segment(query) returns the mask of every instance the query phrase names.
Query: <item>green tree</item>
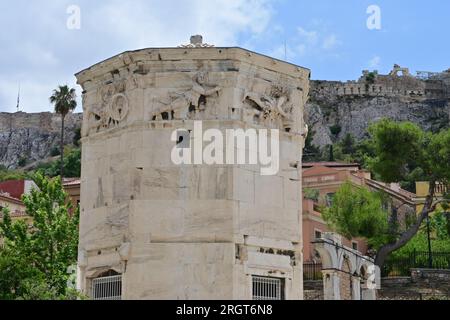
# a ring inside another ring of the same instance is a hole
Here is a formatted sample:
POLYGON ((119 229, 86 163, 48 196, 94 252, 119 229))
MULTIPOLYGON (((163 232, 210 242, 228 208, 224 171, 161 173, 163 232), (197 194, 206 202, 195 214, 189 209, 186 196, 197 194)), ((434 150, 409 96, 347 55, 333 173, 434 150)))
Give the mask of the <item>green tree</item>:
POLYGON ((331 207, 322 209, 322 215, 324 219, 332 229, 349 239, 356 237, 364 237, 368 239, 369 244, 373 247, 378 247, 387 241, 388 233, 388 215, 387 211, 383 209, 383 204, 386 200, 383 194, 370 191, 366 188, 352 185, 350 182, 345 182, 334 195, 331 207))
POLYGON ((317 161, 321 159, 321 152, 320 148, 315 145, 314 145, 313 141, 315 133, 315 131, 311 130, 308 134, 305 141, 305 144, 303 152, 303 160, 304 162, 313 161, 317 161))
POLYGON ((336 137, 341 133, 342 129, 342 128, 339 124, 335 124, 335 125, 329 127, 331 134, 335 136, 336 137))
POLYGON ((14 170, 0 169, 0 182, 10 180, 17 180, 28 179, 30 175, 28 172, 25 172, 21 170, 14 170))
MULTIPOLYGON (((77 148, 73 149, 68 147, 65 149, 64 164, 64 171, 66 177, 80 177, 81 171, 81 150, 77 148)), ((41 173, 46 176, 53 177, 57 176, 60 170, 61 163, 59 159, 52 162, 41 164, 36 168, 36 171, 41 173)))
MULTIPOLYGON (((440 211, 433 214, 430 218, 431 244, 433 251, 440 252, 448 252, 450 247, 450 231, 449 229, 450 225, 449 216, 443 212, 440 211)), ((419 251, 424 252, 428 251, 428 241, 426 225, 422 225, 419 230, 419 231, 406 245, 392 253, 392 256, 396 258, 408 258, 415 251, 419 251)), ((447 258, 438 256, 433 258, 434 261, 447 258)))
MULTIPOLYGON (((429 181, 429 192, 424 203, 423 208, 413 221, 402 230, 395 226, 398 222, 395 207, 387 216, 388 226, 382 225, 385 230, 377 251, 375 262, 380 268, 390 253, 403 247, 416 235, 423 221, 428 217, 430 213, 434 212, 439 204, 445 204, 449 199, 448 194, 441 198, 435 198, 437 183, 441 183, 448 187, 450 183, 450 129, 436 134, 422 131, 417 125, 407 122, 398 123, 385 119, 370 126, 369 130, 371 149, 374 155, 366 157, 367 164, 377 178, 387 183, 405 181, 419 169, 423 172, 422 177, 429 181)), ((369 230, 362 226, 355 228, 360 223, 368 220, 360 218, 361 209, 352 205, 354 197, 359 196, 347 190, 340 205, 348 209, 344 210, 334 207, 329 213, 328 217, 338 230, 348 231, 346 236, 362 236, 371 239, 372 233, 355 232, 361 230, 365 232, 369 230), (354 220, 347 220, 340 216, 345 213, 349 216, 352 212, 355 216, 354 220)), ((380 203, 371 202, 375 207, 372 214, 374 221, 379 221, 380 210, 380 203)), ((369 197, 363 201, 368 202, 369 197)))
POLYGON ((376 77, 376 73, 374 72, 370 72, 366 75, 365 79, 366 83, 365 84, 365 90, 367 94, 369 91, 370 85, 373 85, 375 83, 376 77))
POLYGON ((348 155, 354 155, 355 151, 355 140, 353 136, 349 133, 347 133, 344 137, 342 141, 340 143, 342 150, 343 154, 348 155))
POLYGON ((392 182, 403 181, 419 167, 423 172, 423 176, 429 183, 429 192, 426 198, 423 208, 409 228, 399 234, 392 240, 382 246, 377 253, 376 264, 381 266, 390 253, 402 247, 416 235, 423 221, 434 211, 440 203, 448 202, 448 194, 440 199, 435 198, 437 183, 441 183, 448 187, 450 183, 450 129, 442 131, 436 134, 422 131, 418 126, 409 122, 396 123, 390 120, 385 119, 373 125, 369 129, 376 156, 370 159, 369 164, 370 168, 378 174, 383 182, 392 182))
POLYGON ((317 202, 319 199, 320 194, 320 190, 316 189, 303 188, 303 194, 305 199, 313 200, 317 202))
POLYGON ((81 133, 81 128, 79 127, 75 129, 75 134, 73 139, 73 143, 76 147, 80 147, 81 133))
POLYGON ((64 163, 63 159, 64 155, 64 136, 65 118, 67 114, 75 109, 77 105, 76 98, 76 92, 74 88, 70 88, 66 85, 60 86, 54 90, 52 95, 49 99, 52 104, 54 104, 56 113, 60 114, 61 118, 61 130, 60 153, 61 160, 60 163, 60 174, 61 180, 64 176, 64 163))
POLYGON ((45 291, 62 296, 68 294, 67 281, 69 277, 67 270, 69 266, 76 263, 78 239, 78 209, 73 209, 67 195, 63 189, 59 177, 51 179, 46 178, 38 173, 34 180, 39 189, 33 189, 29 194, 22 197, 27 213, 32 221, 27 223, 23 220, 13 221, 5 208, 3 212, 3 220, 0 224, 0 236, 4 238, 4 246, 0 253, 0 297, 6 299, 16 299, 21 297, 32 296, 41 291, 45 291), (48 290, 39 290, 44 288, 48 290))

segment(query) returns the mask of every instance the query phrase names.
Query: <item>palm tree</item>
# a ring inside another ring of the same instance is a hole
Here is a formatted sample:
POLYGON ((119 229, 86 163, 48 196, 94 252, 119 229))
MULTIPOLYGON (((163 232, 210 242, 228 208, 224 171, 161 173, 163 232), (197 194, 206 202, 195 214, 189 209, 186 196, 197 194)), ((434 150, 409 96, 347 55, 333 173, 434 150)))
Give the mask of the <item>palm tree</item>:
POLYGON ((55 112, 61 115, 61 130, 60 153, 60 162, 61 160, 60 169, 60 175, 62 181, 63 175, 64 166, 63 162, 64 158, 64 121, 67 114, 75 109, 77 105, 76 98, 76 92, 74 88, 70 88, 66 85, 62 86, 58 86, 58 88, 54 90, 52 95, 49 99, 51 103, 55 105, 55 112))

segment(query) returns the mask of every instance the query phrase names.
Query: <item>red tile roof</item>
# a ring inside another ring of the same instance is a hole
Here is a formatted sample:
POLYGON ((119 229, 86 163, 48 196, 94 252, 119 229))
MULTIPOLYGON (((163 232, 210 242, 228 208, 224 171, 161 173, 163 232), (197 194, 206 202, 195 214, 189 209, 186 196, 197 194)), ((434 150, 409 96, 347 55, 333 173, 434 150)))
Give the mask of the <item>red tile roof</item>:
POLYGON ((7 180, 9 181, 0 182, 0 193, 7 193, 13 198, 20 199, 23 194, 24 194, 25 190, 25 180, 7 180))
POLYGON ((304 168, 302 175, 304 177, 314 176, 317 175, 336 174, 340 172, 341 171, 325 166, 315 166, 308 168, 304 168))

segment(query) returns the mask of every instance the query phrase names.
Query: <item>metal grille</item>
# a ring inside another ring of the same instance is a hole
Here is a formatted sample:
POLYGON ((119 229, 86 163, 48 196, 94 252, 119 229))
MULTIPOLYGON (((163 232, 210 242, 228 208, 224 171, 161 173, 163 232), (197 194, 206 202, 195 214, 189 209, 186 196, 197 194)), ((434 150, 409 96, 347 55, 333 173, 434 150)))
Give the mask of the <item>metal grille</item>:
POLYGON ((305 262, 303 265, 303 280, 306 281, 322 280, 323 278, 322 269, 322 265, 321 263, 309 262, 305 262))
POLYGON ((111 276, 98 278, 92 280, 92 300, 121 300, 122 290, 122 275, 111 276))
POLYGON ((252 276, 252 288, 253 300, 284 300, 283 293, 283 280, 278 278, 263 277, 257 276, 252 276))

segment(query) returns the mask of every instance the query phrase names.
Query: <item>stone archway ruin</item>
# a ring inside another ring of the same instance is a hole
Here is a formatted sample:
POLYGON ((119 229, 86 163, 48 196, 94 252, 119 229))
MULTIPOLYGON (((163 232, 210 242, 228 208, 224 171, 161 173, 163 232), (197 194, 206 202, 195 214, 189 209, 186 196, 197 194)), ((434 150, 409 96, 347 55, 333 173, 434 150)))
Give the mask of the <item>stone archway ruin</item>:
POLYGON ((314 244, 315 249, 320 256, 322 261, 323 284, 324 292, 324 300, 376 300, 376 291, 371 274, 375 269, 373 261, 370 257, 363 256, 357 251, 346 247, 342 245, 341 236, 333 233, 324 233, 321 239, 317 240, 314 244))
POLYGON ((396 64, 395 64, 392 70, 389 74, 391 76, 398 76, 399 72, 401 73, 401 76, 411 76, 411 75, 408 68, 401 67, 400 65, 396 64))

